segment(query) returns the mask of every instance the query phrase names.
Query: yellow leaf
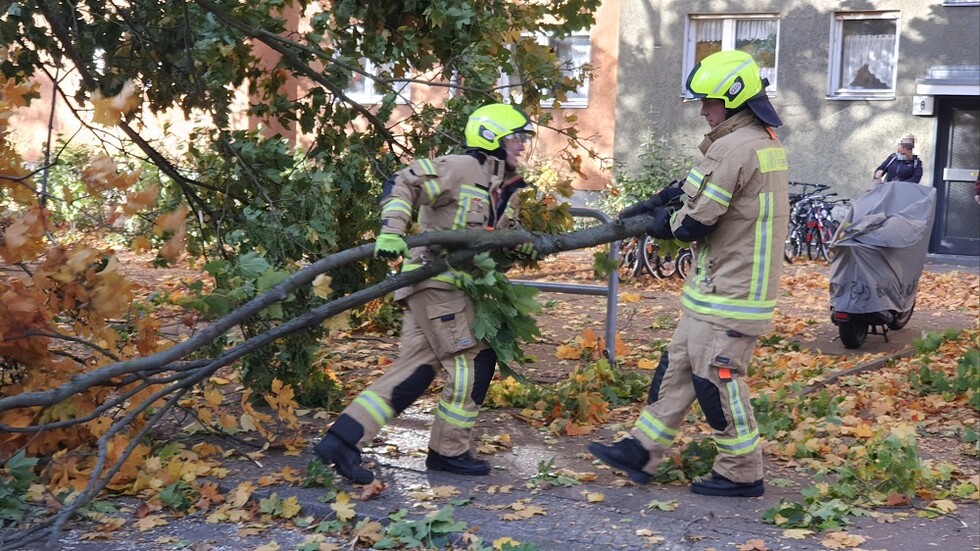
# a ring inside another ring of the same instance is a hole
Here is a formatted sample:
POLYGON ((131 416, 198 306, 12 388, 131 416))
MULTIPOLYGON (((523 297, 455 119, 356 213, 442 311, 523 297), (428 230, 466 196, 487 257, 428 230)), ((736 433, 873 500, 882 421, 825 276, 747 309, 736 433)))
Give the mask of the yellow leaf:
POLYGON ((642 299, 641 295, 634 293, 624 293, 620 295, 620 298, 623 302, 632 303, 638 302, 642 299))
POLYGON ((637 369, 649 370, 654 369, 658 363, 649 359, 643 358, 637 361, 637 369))
POLYGON ((589 328, 585 328, 581 333, 580 337, 582 346, 584 348, 589 348, 596 349, 599 344, 599 337, 593 330, 589 328))
POLYGON ((295 517, 300 511, 301 507, 296 496, 291 496, 281 501, 281 517, 288 519, 295 517))
POLYGON ((873 435, 873 431, 870 424, 862 423, 853 428, 853 433, 856 437, 865 438, 869 438, 873 435))
POLYGON ((141 531, 145 531, 150 530, 156 527, 168 525, 168 522, 163 517, 162 515, 148 515, 138 520, 135 524, 136 528, 141 531))
POLYGON ((254 551, 280 551, 281 548, 278 543, 274 542, 270 542, 270 543, 262 545, 254 549, 254 551))
POLYGON ((521 543, 509 537, 505 536, 492 541, 492 549, 499 551, 502 549, 505 544, 512 544, 508 547, 516 547, 521 545, 521 543))
POLYGON ((249 481, 244 481, 238 485, 232 493, 229 501, 229 505, 234 508, 241 508, 247 503, 256 487, 254 484, 249 481))
MULTIPOLYGON (((359 524, 360 528, 356 531, 356 535, 359 540, 365 540, 373 544, 384 539, 384 527, 380 522, 374 521, 370 521, 361 525, 359 524)), ((333 548, 325 548, 324 544, 320 544, 320 551, 328 551, 333 548)), ((339 551, 339 546, 337 549, 339 551)))
POLYGON ((604 494, 596 492, 586 492, 587 502, 591 503, 604 502, 605 498, 604 494))
POLYGON ((821 542, 822 546, 832 549, 846 549, 858 547, 867 540, 862 536, 846 533, 848 532, 829 532, 821 542))
POLYGON ((223 396, 218 389, 212 387, 204 391, 204 396, 205 400, 212 406, 216 408, 220 406, 223 400, 223 396))
POLYGON ((345 492, 339 492, 335 498, 335 502, 330 505, 331 509, 334 510, 337 515, 338 520, 342 522, 346 522, 352 519, 357 515, 353 505, 350 501, 350 495, 345 492))
POLYGON ((557 358, 562 359, 569 359, 576 360, 581 358, 581 349, 574 347, 566 345, 559 345, 555 354, 557 358))
POLYGON ((333 291, 330 286, 332 282, 332 277, 325 274, 319 274, 313 281, 312 285, 314 294, 319 298, 328 299, 333 291))
POLYGON ((950 500, 946 499, 941 499, 932 502, 929 507, 930 508, 938 510, 944 513, 951 513, 957 509, 957 505, 950 500))
POLYGON ((106 126, 113 126, 117 125, 122 115, 132 112, 139 105, 139 98, 135 94, 135 87, 132 80, 127 80, 118 94, 112 97, 104 98, 100 90, 96 90, 92 96, 92 102, 94 107, 93 116, 93 122, 106 126))
POLYGON ((784 538, 791 539, 802 540, 815 533, 815 532, 811 530, 801 529, 788 529, 783 531, 782 535, 784 538))

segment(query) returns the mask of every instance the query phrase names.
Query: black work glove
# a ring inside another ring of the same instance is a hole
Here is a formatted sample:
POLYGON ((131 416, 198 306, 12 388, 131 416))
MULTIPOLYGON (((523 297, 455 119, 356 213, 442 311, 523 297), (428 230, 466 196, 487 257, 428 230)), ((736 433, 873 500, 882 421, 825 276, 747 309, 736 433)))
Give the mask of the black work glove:
POLYGON ((630 206, 620 212, 617 218, 621 219, 639 215, 652 213, 654 209, 672 204, 684 193, 682 189, 683 180, 674 180, 663 189, 648 199, 630 206))
POLYGON ((670 220, 673 210, 663 207, 657 207, 650 213, 655 219, 646 229, 647 234, 655 238, 662 239, 673 239, 674 237, 670 225, 670 220))
POLYGON ((661 201, 661 206, 668 206, 674 203, 679 203, 678 199, 684 194, 682 187, 681 188, 683 181, 678 180, 671 183, 657 195, 661 201))
POLYGON ((624 209, 618 214, 618 218, 622 219, 649 213, 655 208, 662 206, 658 195, 655 195, 648 199, 634 204, 624 209))

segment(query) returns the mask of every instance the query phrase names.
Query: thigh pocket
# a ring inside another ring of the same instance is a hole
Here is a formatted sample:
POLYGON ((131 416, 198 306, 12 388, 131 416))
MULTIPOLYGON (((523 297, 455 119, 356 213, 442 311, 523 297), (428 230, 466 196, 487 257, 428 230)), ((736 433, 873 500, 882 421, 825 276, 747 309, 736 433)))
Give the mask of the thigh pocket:
POLYGON ((433 344, 439 346, 446 354, 453 354, 472 347, 477 344, 472 332, 466 313, 466 299, 457 299, 441 304, 427 306, 426 311, 434 334, 438 342, 433 344))

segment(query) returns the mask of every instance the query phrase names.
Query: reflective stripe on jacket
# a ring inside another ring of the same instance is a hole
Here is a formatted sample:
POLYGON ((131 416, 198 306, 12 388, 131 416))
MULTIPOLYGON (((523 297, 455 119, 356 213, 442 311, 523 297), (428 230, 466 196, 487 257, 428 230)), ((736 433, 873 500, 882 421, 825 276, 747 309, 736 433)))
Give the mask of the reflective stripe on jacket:
POLYGON ((684 185, 688 200, 672 219, 675 230, 686 215, 715 229, 694 247, 696 272, 686 281, 681 300, 682 306, 691 316, 752 335, 764 334, 770 327, 775 308, 789 214, 788 197, 788 163, 782 143, 747 110, 734 115, 707 134, 700 148, 705 157, 693 167, 684 185))

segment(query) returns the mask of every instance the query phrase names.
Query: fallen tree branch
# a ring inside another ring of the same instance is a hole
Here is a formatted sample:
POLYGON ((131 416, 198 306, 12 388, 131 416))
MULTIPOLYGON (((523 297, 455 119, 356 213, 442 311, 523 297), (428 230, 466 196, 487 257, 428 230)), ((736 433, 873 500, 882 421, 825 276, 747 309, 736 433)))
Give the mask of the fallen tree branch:
POLYGON ((890 362, 895 360, 912 356, 915 352, 914 348, 906 347, 897 351, 879 358, 863 362, 850 368, 833 373, 817 382, 802 389, 796 396, 800 397, 804 396, 836 382, 841 378, 877 369, 883 367, 890 362))
POLYGON ((312 282, 316 276, 365 258, 372 253, 372 245, 364 245, 326 257, 297 272, 266 293, 253 299, 176 346, 149 356, 116 362, 77 376, 56 388, 0 398, 0 412, 20 408, 46 408, 60 403, 72 396, 98 386, 136 384, 135 388, 124 390, 95 412, 83 417, 35 427, 0 427, 11 432, 34 432, 86 422, 114 408, 121 414, 98 440, 97 460, 85 488, 62 506, 55 515, 17 532, 7 531, 0 536, 0 547, 7 549, 28 545, 47 536, 50 545, 56 545, 61 528, 78 510, 94 498, 108 485, 152 427, 195 385, 206 380, 219 369, 276 339, 313 326, 344 311, 364 304, 400 288, 422 281, 449 269, 464 266, 478 253, 531 242, 540 255, 590 247, 642 234, 653 218, 644 215, 560 235, 533 234, 522 230, 434 232, 407 237, 409 247, 440 245, 451 252, 445 257, 324 304, 233 347, 210 359, 186 361, 182 358, 203 348, 232 328, 258 314, 267 307, 288 299, 291 292, 312 282), (138 428, 126 447, 111 465, 107 465, 110 440, 151 410, 153 414, 138 428), (151 386, 163 384, 161 388, 137 403, 126 405, 127 400, 151 386), (154 407, 162 399, 163 405, 154 407))

